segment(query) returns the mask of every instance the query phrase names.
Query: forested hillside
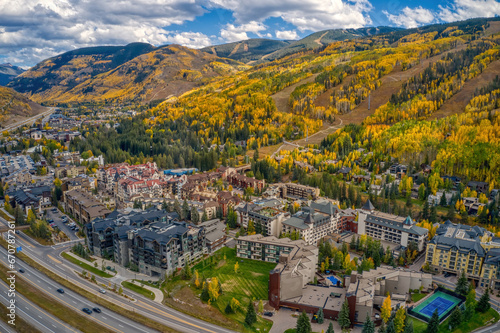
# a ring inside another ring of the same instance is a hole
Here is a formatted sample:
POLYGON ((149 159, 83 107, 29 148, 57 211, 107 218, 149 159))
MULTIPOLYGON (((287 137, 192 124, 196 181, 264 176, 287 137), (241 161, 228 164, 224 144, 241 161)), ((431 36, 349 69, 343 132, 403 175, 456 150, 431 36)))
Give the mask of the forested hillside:
POLYGON ((365 167, 378 173, 395 158, 414 167, 424 163, 432 165, 435 174, 454 174, 468 179, 489 181, 492 186, 500 182, 498 164, 500 131, 497 114, 497 80, 477 89, 467 107, 458 114, 432 121, 428 120, 444 103, 498 59, 500 46, 500 37, 485 18, 461 22, 392 32, 354 40, 335 42, 320 50, 282 58, 206 84, 183 95, 174 102, 161 104, 135 118, 124 121, 117 131, 100 129, 83 141, 75 142, 74 147, 82 151, 92 149, 95 154, 105 153, 108 162, 141 161, 150 156, 162 167, 194 166, 202 170, 211 169, 219 163, 235 164, 248 149, 261 149, 267 146, 279 147, 283 139, 290 141, 315 133, 329 124, 342 121, 344 128, 324 138, 318 151, 281 151, 279 163, 269 156, 255 166, 259 176, 272 181, 291 171, 294 161, 305 162, 320 170, 336 173, 342 166, 350 166, 353 174, 365 167), (296 85, 289 99, 291 113, 277 109, 271 96, 292 85, 296 85), (384 95, 378 96, 377 107, 366 108, 368 96, 382 90, 384 95), (304 84, 299 82, 312 77, 312 82, 304 84), (357 148, 364 148, 369 154, 362 154, 357 148), (223 150, 213 148, 223 144, 223 150))
POLYGON ((170 96, 179 95, 217 76, 230 75, 248 67, 241 63, 177 45, 172 45, 156 48, 148 44, 135 43, 122 47, 102 47, 76 50, 44 61, 12 81, 9 86, 27 95, 33 100, 46 105, 75 105, 79 103, 119 103, 127 101, 146 103, 156 100, 162 100, 170 96))

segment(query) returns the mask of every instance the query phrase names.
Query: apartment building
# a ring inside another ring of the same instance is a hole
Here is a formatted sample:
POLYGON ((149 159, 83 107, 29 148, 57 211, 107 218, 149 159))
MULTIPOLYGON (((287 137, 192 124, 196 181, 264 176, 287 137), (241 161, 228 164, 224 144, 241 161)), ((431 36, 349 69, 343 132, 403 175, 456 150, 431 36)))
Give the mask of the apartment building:
MULTIPOLYGON (((213 224, 202 226, 196 226, 176 220, 177 213, 169 213, 165 210, 149 209, 145 211, 134 210, 123 212, 114 211, 105 218, 98 218, 85 225, 86 238, 88 248, 93 254, 103 257, 110 257, 117 263, 123 266, 130 266, 135 268, 141 273, 153 276, 159 276, 163 277, 182 267, 187 263, 198 258, 209 251, 206 246, 205 232, 208 228, 213 237, 217 232, 212 230, 213 224)), ((219 244, 215 242, 214 247, 219 244)), ((210 238, 215 241, 215 237, 210 238)))
POLYGON ((418 247, 418 251, 422 251, 425 249, 426 241, 428 237, 428 230, 415 225, 416 223, 409 216, 405 218, 391 214, 375 211, 373 206, 369 200, 368 200, 362 208, 358 212, 358 234, 360 235, 365 234, 373 238, 399 244, 406 248, 412 241, 416 243, 418 247))
POLYGON ((83 190, 79 189, 74 190, 63 192, 64 202, 64 207, 65 211, 72 215, 79 222, 83 224, 89 223, 91 221, 96 218, 103 218, 112 212, 89 193, 83 190))
POLYGON ((35 212, 40 213, 45 208, 51 206, 51 200, 52 194, 50 186, 38 186, 34 187, 16 190, 12 192, 8 192, 7 194, 9 197, 10 203, 12 207, 20 206, 26 215, 32 208, 35 212))
POLYGON ((227 176, 227 180, 231 185, 244 189, 250 187, 254 189, 256 191, 262 191, 265 185, 265 181, 263 180, 259 180, 254 177, 249 177, 237 173, 233 173, 227 176))
POLYGON ((136 180, 150 180, 163 179, 164 175, 157 167, 156 163, 146 162, 148 163, 137 165, 130 165, 127 163, 112 164, 98 169, 96 174, 100 183, 104 185, 105 189, 113 195, 118 195, 118 190, 119 180, 132 177, 136 180))
POLYGON ((310 203, 309 207, 302 207, 302 209, 288 219, 283 221, 281 230, 282 234, 290 234, 293 232, 299 232, 300 238, 310 245, 316 245, 324 237, 330 234, 337 232, 338 224, 340 217, 339 210, 337 206, 327 200, 318 200, 310 203))
POLYGON ((291 217, 290 213, 282 210, 283 206, 279 200, 275 199, 266 199, 251 203, 243 203, 234 208, 238 216, 238 221, 239 225, 248 228, 249 221, 253 221, 255 225, 260 224, 263 235, 268 236, 274 236, 278 237, 280 235, 282 228, 282 222, 291 217))
POLYGON ((54 177, 59 179, 66 178, 73 178, 86 173, 86 168, 85 166, 81 166, 69 165, 70 166, 56 167, 54 173, 54 177))
POLYGON ((456 224, 447 221, 438 227, 436 234, 427 246, 426 257, 426 261, 429 265, 430 269, 439 272, 450 272, 456 274, 460 274, 463 270, 469 279, 475 280, 476 285, 484 287, 491 284, 491 286, 497 289, 500 285, 497 280, 498 264, 497 256, 500 246, 500 239, 493 237, 492 233, 481 227, 456 224))
POLYGON ((294 199, 299 198, 306 199, 310 198, 315 199, 319 197, 320 193, 319 188, 312 187, 299 184, 291 183, 285 183, 283 184, 278 184, 280 189, 280 196, 283 198, 289 198, 294 199))

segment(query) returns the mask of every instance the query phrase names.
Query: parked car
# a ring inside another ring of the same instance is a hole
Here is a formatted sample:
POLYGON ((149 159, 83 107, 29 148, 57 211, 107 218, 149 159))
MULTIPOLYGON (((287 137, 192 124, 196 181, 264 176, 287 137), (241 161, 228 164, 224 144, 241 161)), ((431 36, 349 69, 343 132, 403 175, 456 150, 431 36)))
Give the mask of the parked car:
POLYGON ((58 292, 62 294, 64 293, 64 290, 61 288, 57 289, 57 293, 58 292))
POLYGON ((270 317, 274 316, 273 315, 273 312, 267 311, 263 313, 265 314, 263 315, 270 317))
POLYGON ((88 308, 83 308, 82 311, 88 314, 91 314, 92 312, 93 311, 88 308))
POLYGON ((55 213, 56 212, 59 210, 57 208, 53 208, 51 211, 55 213))
POLYGON ((97 313, 101 313, 101 312, 100 308, 94 307, 92 310, 97 313))
POLYGON ((451 275, 449 272, 445 272, 444 275, 445 278, 452 276, 451 275))

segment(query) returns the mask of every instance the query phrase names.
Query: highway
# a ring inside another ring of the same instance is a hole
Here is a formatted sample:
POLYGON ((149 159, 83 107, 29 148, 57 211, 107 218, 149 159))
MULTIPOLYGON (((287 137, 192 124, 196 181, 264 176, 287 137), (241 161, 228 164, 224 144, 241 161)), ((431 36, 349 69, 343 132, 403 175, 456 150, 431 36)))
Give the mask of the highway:
POLYGON ((51 106, 48 110, 27 119, 14 124, 8 126, 2 129, 2 131, 12 131, 16 129, 21 126, 29 124, 30 125, 34 122, 39 118, 48 116, 54 112, 56 108, 51 106))
MULTIPOLYGON (((55 333, 67 333, 80 332, 53 316, 47 313, 42 309, 32 303, 20 294, 16 293, 15 299, 16 315, 22 317, 23 319, 42 332, 55 333)), ((10 298, 8 295, 9 288, 5 282, 0 281, 0 302, 6 306, 9 305, 10 298)), ((1 325, 10 327, 12 330, 12 326, 6 323, 0 322, 0 329, 4 332, 10 332, 1 325)))
MULTIPOLYGON (((127 318, 105 309, 74 292, 65 288, 61 285, 50 279, 42 273, 29 266, 17 258, 16 261, 16 269, 23 268, 26 273, 18 273, 18 276, 36 286, 36 288, 50 295, 63 305, 80 313, 92 320, 116 332, 129 333, 141 333, 155 332, 151 329, 127 318), (81 310, 86 307, 91 309, 97 307, 101 308, 102 313, 93 313, 88 315, 81 310), (56 291, 60 288, 64 290, 64 294, 56 291)), ((1 247, 0 252, 0 262, 7 267, 7 250, 1 247)), ((31 308, 25 312, 32 317, 39 316, 39 309, 31 308)), ((59 333, 59 330, 54 331, 59 333)))
MULTIPOLYGON (((138 313, 155 321, 181 332, 194 333, 229 333, 234 331, 227 329, 218 326, 190 316, 163 305, 157 303, 140 295, 125 290, 123 293, 137 301, 132 302, 110 291, 104 295, 97 292, 100 288, 95 284, 80 277, 76 272, 81 272, 82 269, 78 266, 71 263, 60 257, 60 253, 76 242, 72 241, 62 245, 44 246, 40 245, 21 232, 16 238, 16 246, 22 246, 22 252, 46 268, 73 283, 87 290, 92 293, 124 308, 138 313)), ((23 263, 26 273, 41 275, 45 280, 49 280, 49 278, 36 270, 23 263)), ((78 309, 80 312, 82 307, 91 305, 86 299, 80 296, 78 309)), ((0 252, 1 261, 5 262, 6 250, 1 247, 0 252)), ((110 280, 96 276, 96 280, 100 283, 108 284, 110 280)), ((57 285, 56 281, 50 280, 51 285, 57 285)), ((76 294, 68 290, 67 293, 72 295, 76 294)), ((146 332, 151 332, 154 330, 148 328, 146 332)), ((132 330, 129 332, 141 332, 136 330, 132 330)), ((99 307, 105 312, 104 307, 99 307)), ((129 320, 129 322, 139 325, 134 322, 129 320)), ((18 257, 16 261, 21 262, 18 257)), ((122 329, 119 325, 115 327, 122 329)))

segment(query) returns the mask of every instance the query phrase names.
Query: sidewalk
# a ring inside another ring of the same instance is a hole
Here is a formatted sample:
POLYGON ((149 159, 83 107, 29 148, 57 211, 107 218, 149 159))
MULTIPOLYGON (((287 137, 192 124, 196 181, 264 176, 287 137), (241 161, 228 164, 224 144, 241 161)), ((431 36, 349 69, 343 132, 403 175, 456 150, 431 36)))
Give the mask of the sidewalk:
POLYGON ((110 266, 116 270, 116 274, 112 271, 106 269, 105 272, 111 275, 115 275, 112 277, 108 279, 117 284, 121 284, 123 281, 135 279, 147 281, 156 281, 160 278, 150 276, 132 271, 115 263, 115 262, 97 257, 91 257, 97 260, 91 262, 82 258, 75 254, 70 251, 66 251, 66 253, 91 266, 94 267, 95 263, 99 264, 98 265, 97 269, 100 269, 104 260, 104 267, 110 266))
POLYGON ((164 294, 160 289, 151 287, 145 284, 141 286, 141 282, 131 280, 133 281, 129 281, 134 284, 142 287, 154 293, 155 294, 155 298, 154 301, 159 303, 161 304, 163 300, 164 296, 164 294))

